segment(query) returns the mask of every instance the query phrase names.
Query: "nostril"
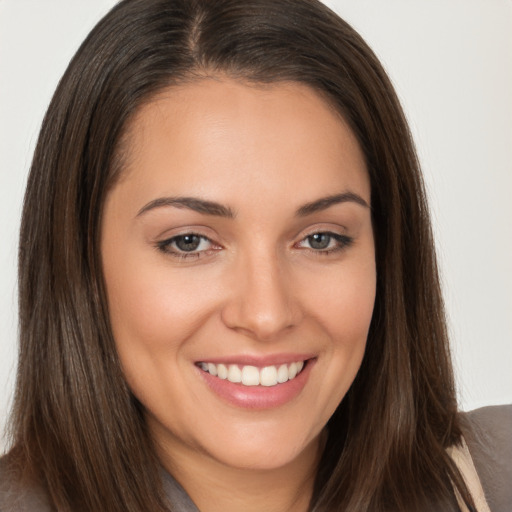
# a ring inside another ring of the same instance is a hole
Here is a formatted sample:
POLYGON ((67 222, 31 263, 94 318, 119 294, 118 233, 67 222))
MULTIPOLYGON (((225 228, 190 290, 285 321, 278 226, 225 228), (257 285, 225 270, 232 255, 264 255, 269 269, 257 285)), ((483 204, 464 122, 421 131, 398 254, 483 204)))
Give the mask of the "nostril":
POLYGON ((222 314, 222 318, 225 325, 232 329, 263 341, 271 340, 287 331, 293 329, 298 322, 296 316, 295 317, 288 308, 276 309, 271 310, 267 308, 257 307, 247 303, 241 303, 237 304, 232 304, 224 308, 222 314))

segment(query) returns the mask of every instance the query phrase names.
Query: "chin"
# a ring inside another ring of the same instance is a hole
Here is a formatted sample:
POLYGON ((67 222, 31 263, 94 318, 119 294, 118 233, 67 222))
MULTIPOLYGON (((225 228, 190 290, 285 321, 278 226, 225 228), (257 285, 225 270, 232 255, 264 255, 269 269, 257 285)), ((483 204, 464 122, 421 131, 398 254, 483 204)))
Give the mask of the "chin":
POLYGON ((295 433, 291 428, 281 427, 279 433, 267 430, 275 427, 259 427, 256 432, 252 432, 248 429, 232 436, 224 442, 213 443, 212 449, 202 447, 206 453, 223 465, 241 470, 264 471, 276 470, 292 464, 302 458, 317 458, 320 444, 320 433, 306 437, 303 435, 307 430, 306 426, 295 433))

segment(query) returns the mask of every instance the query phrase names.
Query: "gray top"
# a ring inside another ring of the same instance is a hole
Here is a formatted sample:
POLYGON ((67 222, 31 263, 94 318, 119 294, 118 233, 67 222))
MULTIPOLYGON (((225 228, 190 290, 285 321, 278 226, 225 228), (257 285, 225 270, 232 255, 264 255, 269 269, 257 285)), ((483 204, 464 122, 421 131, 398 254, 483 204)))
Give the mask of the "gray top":
MULTIPOLYGON (((471 453, 475 466, 480 478, 491 512, 512 512, 512 405, 507 406, 494 406, 486 407, 464 414, 464 436, 471 453)), ((0 460, 0 512, 52 512, 44 493, 38 490, 30 489, 23 493, 19 493, 15 496, 12 480, 0 460)), ((168 473, 163 472, 163 482, 165 491, 171 503, 175 512, 200 512, 180 484, 168 473)))
POLYGON ((489 406, 472 411, 464 415, 468 425, 464 430, 464 436, 473 459, 474 464, 478 474, 491 512, 512 512, 512 405, 506 406, 489 406))
POLYGON ((173 504, 173 512, 200 512, 196 506, 183 488, 169 473, 163 471, 163 483, 165 492, 169 500, 169 502, 173 504))

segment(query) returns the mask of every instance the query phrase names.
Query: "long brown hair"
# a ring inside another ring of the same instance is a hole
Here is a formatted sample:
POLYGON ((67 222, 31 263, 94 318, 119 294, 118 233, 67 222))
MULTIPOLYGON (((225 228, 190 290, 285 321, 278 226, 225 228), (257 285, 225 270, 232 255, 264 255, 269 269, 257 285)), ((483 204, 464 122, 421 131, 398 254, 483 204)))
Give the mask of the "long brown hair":
POLYGON ((15 403, 11 422, 12 446, 8 460, 23 481, 37 480, 58 511, 167 511, 160 483, 158 461, 145 425, 142 408, 127 387, 120 368, 109 323, 99 250, 101 214, 105 196, 123 168, 123 135, 135 111, 159 91, 170 85, 221 73, 240 80, 263 83, 290 81, 305 83, 323 95, 349 123, 365 155, 371 181, 378 282, 376 300, 364 361, 354 383, 328 424, 329 437, 317 477, 311 509, 315 511, 404 511, 458 510, 453 484, 471 507, 472 502, 461 477, 445 450, 461 439, 440 287, 425 196, 416 155, 407 124, 389 79, 369 47, 351 27, 317 0, 123 0, 95 27, 72 60, 49 106, 36 148, 25 197, 19 251, 20 352, 15 403))

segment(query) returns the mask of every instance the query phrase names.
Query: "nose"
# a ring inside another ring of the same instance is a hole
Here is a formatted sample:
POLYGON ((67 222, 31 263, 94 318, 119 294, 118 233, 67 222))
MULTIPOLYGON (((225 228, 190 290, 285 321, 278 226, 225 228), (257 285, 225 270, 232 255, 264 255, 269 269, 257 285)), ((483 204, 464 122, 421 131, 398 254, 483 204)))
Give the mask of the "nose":
POLYGON ((259 256, 254 254, 250 257, 242 258, 238 261, 230 279, 231 287, 229 300, 225 303, 222 313, 222 319, 225 325, 232 329, 258 340, 265 341, 276 339, 280 335, 298 325, 302 317, 301 309, 294 290, 294 283, 290 274, 275 253, 266 255, 259 254, 259 256))

